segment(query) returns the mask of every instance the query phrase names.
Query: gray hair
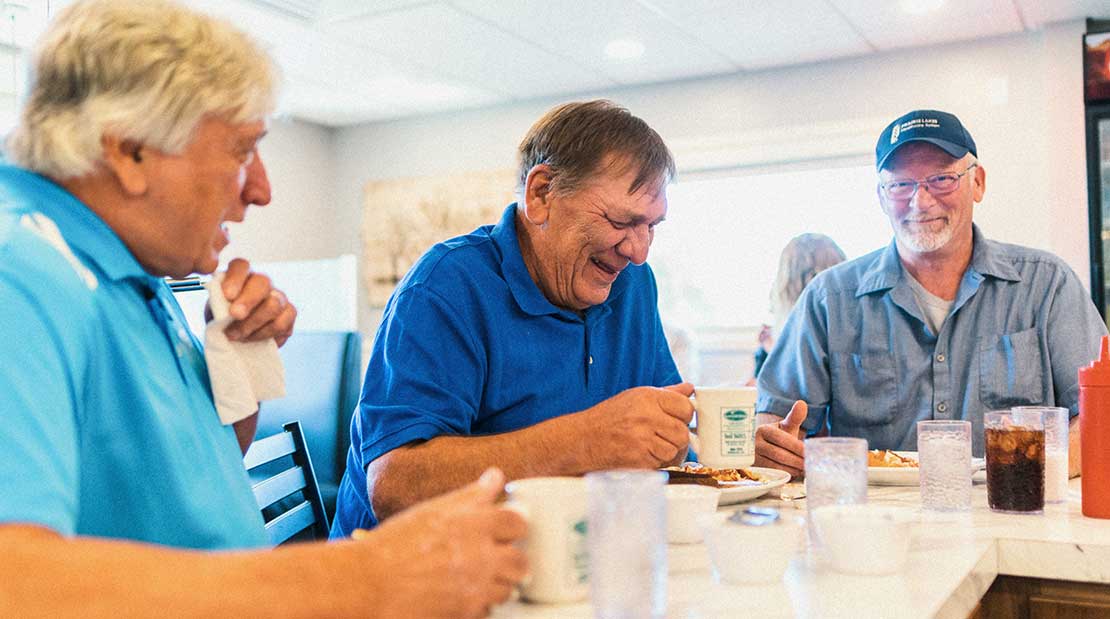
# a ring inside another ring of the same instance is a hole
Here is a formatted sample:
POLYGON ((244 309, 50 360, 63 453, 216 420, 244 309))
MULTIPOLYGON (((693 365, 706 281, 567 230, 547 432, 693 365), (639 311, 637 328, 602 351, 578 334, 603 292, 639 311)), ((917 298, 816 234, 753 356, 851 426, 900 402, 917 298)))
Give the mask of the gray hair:
POLYGON ((165 0, 84 0, 67 7, 52 21, 35 50, 31 88, 19 122, 7 141, 8 155, 15 163, 56 179, 80 177, 93 171, 102 157, 101 137, 109 135, 146 144, 170 154, 180 153, 191 140, 198 124, 208 115, 216 115, 234 123, 262 120, 274 110, 279 73, 271 58, 244 33, 229 24, 165 0))
POLYGON ((675 164, 671 153, 659 135, 646 122, 630 113, 627 109, 606 99, 563 104, 551 109, 532 126, 518 148, 517 192, 523 194, 529 173, 534 166, 545 163, 553 169, 553 190, 560 195, 568 195, 579 189, 583 183, 605 170, 603 166, 621 166, 620 173, 635 169, 636 175, 627 191, 630 195, 645 186, 654 193, 660 193, 675 175, 675 164))

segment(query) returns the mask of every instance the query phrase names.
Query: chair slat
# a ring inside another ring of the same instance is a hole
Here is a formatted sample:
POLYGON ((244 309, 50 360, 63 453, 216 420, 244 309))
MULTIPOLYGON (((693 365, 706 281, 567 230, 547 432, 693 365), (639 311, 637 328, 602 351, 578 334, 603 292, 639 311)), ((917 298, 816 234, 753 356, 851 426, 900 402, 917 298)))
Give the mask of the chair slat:
POLYGON ((286 470, 253 485, 252 489, 256 498, 259 508, 263 509, 280 500, 302 489, 307 485, 303 469, 298 466, 286 470))
POLYGON ((255 441, 248 450, 244 458, 244 465, 248 470, 290 454, 294 453, 296 446, 291 433, 283 432, 278 434, 255 441))
POLYGON ((276 546, 282 543, 315 523, 315 517, 312 504, 306 500, 292 509, 282 514, 265 525, 271 543, 276 546))

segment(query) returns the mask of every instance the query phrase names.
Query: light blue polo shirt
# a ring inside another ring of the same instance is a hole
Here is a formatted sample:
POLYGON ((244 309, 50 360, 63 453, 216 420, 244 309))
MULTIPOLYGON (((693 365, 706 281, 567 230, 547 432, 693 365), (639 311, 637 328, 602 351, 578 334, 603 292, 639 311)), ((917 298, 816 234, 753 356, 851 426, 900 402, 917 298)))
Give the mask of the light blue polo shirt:
POLYGON ((586 309, 583 316, 554 306, 545 298, 525 268, 516 235, 516 204, 506 208, 500 222, 433 246, 412 268, 391 296, 376 336, 358 411, 352 421, 352 445, 340 489, 332 538, 347 536, 352 530, 376 525, 367 494, 366 466, 381 455, 410 442, 445 435, 486 435, 518 430, 561 415, 584 410, 627 389, 639 386, 662 386, 681 382, 662 330, 657 308, 657 287, 649 266, 628 266, 615 280, 606 302, 586 309))
POLYGON ((17 168, 0 166, 0 367, 0 513, 0 522, 38 524, 63 534, 117 538, 208 550, 267 546, 262 518, 252 495, 233 427, 220 425, 212 400, 204 358, 167 286, 158 278, 147 275, 116 234, 80 201, 50 180, 17 168))
POLYGON ((1078 369, 1096 358, 1106 326, 1074 272, 1059 258, 1044 251, 988 240, 974 227, 973 254, 949 313, 936 333, 928 326, 894 244, 820 273, 804 290, 759 375, 757 410, 785 416, 795 400, 802 399, 811 406, 803 428, 811 434, 827 426, 831 435, 867 438, 871 448, 916 450, 916 422, 924 419, 971 421, 974 454, 982 457, 984 450, 983 414, 987 411, 1021 405, 1061 406, 1078 415, 1078 369))

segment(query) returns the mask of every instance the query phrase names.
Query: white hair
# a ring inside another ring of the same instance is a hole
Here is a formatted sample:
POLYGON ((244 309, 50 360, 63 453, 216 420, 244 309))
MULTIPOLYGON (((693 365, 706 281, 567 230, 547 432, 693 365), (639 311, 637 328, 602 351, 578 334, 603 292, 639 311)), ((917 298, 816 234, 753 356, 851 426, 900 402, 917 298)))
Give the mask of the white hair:
POLYGON ((84 0, 67 7, 52 22, 36 47, 31 89, 19 121, 8 140, 7 153, 13 162, 55 179, 77 178, 92 172, 103 157, 101 138, 105 135, 138 142, 172 154, 181 152, 191 140, 198 124, 209 114, 236 123, 262 120, 274 110, 278 77, 277 68, 267 54, 243 32, 222 21, 164 0, 84 0))

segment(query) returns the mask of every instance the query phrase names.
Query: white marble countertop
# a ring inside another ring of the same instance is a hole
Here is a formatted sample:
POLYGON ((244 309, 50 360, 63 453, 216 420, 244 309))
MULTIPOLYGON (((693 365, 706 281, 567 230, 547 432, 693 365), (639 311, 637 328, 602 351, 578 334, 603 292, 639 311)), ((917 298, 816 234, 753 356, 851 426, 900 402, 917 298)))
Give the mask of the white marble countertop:
MULTIPOLYGON (((987 508, 985 485, 973 487, 973 512, 955 517, 936 517, 923 513, 914 527, 907 570, 897 575, 874 577, 842 575, 823 568, 810 568, 803 552, 795 556, 781 584, 741 586, 715 584, 712 578, 704 544, 668 546, 668 619, 703 619, 746 616, 812 618, 849 617, 966 618, 999 574, 1110 584, 1110 520, 1087 519, 1081 515, 1078 478, 1072 481, 1067 504, 1046 506, 1045 515, 1010 515, 993 513, 987 508)), ((494 610, 494 618, 593 618, 589 602, 564 605, 542 605, 512 601, 494 610)), ((876 504, 899 505, 920 509, 918 487, 873 487, 869 487, 868 502, 876 504)), ((792 507, 777 499, 762 499, 755 504, 792 507)), ((752 557, 753 569, 757 569, 759 557, 752 557)), ((737 506, 721 508, 732 512, 737 506)))

